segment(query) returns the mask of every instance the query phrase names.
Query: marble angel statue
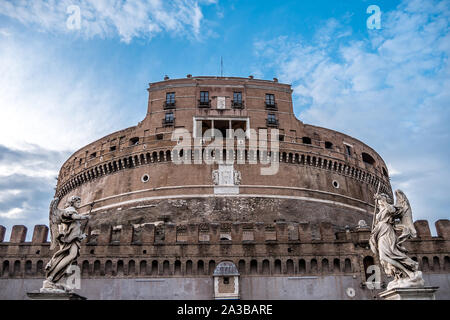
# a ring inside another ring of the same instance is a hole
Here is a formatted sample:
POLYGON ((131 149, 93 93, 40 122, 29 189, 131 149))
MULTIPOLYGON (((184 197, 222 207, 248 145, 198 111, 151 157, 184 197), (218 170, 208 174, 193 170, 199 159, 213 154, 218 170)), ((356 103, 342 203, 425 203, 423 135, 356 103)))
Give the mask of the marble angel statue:
POLYGON ((57 208, 59 202, 59 198, 54 198, 50 205, 49 219, 51 236, 51 242, 50 251, 59 246, 59 250, 55 252, 53 256, 45 268, 46 274, 46 278, 40 291, 43 292, 66 292, 72 290, 63 283, 67 268, 76 260, 79 255, 81 241, 87 236, 81 231, 81 220, 89 219, 89 214, 85 215, 78 214, 77 209, 79 209, 81 204, 81 199, 77 196, 71 196, 68 200, 63 211, 57 208))
POLYGON ((412 218, 412 211, 408 200, 404 193, 400 190, 395 190, 396 200, 395 205, 390 204, 392 201, 389 196, 383 193, 375 195, 376 207, 378 211, 375 216, 371 234, 369 241, 371 249, 374 253, 378 255, 382 266, 387 275, 395 278, 387 285, 387 290, 399 288, 424 287, 424 281, 422 277, 422 272, 418 270, 418 263, 407 256, 407 251, 403 244, 407 239, 416 237, 416 232, 412 218))

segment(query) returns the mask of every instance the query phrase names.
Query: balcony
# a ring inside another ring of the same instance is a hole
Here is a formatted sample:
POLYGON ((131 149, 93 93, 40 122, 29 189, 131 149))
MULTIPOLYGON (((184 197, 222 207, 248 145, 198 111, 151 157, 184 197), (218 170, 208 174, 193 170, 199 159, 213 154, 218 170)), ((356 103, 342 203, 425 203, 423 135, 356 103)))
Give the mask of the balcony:
POLYGON ((267 101, 265 102, 266 108, 266 109, 275 110, 277 110, 277 104, 275 102, 271 102, 267 101))
POLYGON ((232 100, 231 103, 232 108, 235 109, 243 109, 244 107, 244 101, 240 100, 242 101, 236 101, 232 100))
POLYGON ((174 126, 175 124, 175 118, 170 118, 172 119, 162 119, 162 124, 164 127, 169 126, 174 126))
POLYGON ((201 108, 210 108, 211 106, 211 100, 206 100, 208 101, 202 100, 199 99, 198 102, 198 107, 201 108))
POLYGON ((277 119, 266 119, 266 123, 267 127, 278 127, 279 124, 277 119))
POLYGON ((176 108, 176 104, 175 100, 170 100, 172 101, 165 101, 164 104, 164 108, 165 110, 170 109, 174 109, 176 108))

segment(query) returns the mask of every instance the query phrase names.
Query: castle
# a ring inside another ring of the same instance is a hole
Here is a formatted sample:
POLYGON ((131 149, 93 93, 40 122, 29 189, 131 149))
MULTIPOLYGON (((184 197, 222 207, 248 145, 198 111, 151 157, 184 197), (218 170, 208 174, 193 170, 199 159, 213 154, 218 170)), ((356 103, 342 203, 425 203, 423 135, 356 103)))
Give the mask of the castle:
MULTIPOLYGON (((170 79, 150 84, 147 117, 136 126, 113 133, 78 150, 62 165, 55 192, 61 209, 69 197, 77 194, 82 200, 81 213, 91 212, 91 218, 85 227, 88 237, 83 242, 77 263, 81 273, 81 295, 94 299, 373 299, 387 282, 383 274, 378 289, 367 284, 372 273, 368 267, 380 264, 369 248, 368 241, 374 211, 373 196, 377 191, 392 195, 387 166, 374 150, 357 139, 335 131, 306 124, 298 120, 293 113, 291 85, 253 78, 217 77, 188 77, 181 79, 170 79)), ((38 289, 42 284, 45 263, 50 259, 47 226, 35 226, 31 243, 25 242, 27 230, 24 226, 14 226, 9 243, 4 241, 5 228, 0 226, 0 299, 25 299, 27 291, 38 289)), ((450 220, 440 220, 436 222, 437 237, 432 237, 426 221, 415 221, 418 237, 407 242, 410 255, 419 262, 427 284, 441 287, 436 294, 437 299, 449 299, 450 247, 450 220)))

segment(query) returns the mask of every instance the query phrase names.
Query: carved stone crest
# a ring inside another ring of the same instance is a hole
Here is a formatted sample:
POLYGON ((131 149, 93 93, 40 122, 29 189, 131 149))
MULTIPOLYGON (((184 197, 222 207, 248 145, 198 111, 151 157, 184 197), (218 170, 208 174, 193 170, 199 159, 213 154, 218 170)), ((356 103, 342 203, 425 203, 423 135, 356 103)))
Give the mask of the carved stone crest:
POLYGON ((213 184, 216 185, 240 185, 241 181, 241 172, 237 170, 233 170, 232 166, 220 166, 218 170, 213 170, 212 172, 212 176, 213 184))

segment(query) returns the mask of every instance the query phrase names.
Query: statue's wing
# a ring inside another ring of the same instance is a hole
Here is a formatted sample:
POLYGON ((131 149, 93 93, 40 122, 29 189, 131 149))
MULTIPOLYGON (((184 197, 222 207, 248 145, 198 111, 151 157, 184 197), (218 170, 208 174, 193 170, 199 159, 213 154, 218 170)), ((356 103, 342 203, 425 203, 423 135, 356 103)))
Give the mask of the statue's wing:
POLYGON ((400 219, 400 222, 398 226, 402 228, 402 234, 398 240, 404 240, 400 242, 402 242, 408 238, 411 237, 415 238, 417 235, 417 233, 413 223, 412 210, 409 202, 405 194, 400 190, 395 190, 396 198, 396 202, 395 207, 399 209, 398 215, 400 219))
POLYGON ((62 211, 57 208, 59 202, 59 198, 54 198, 51 202, 49 210, 49 222, 50 226, 51 244, 50 248, 51 250, 55 248, 57 244, 57 238, 59 234, 59 229, 58 227, 61 222, 61 212, 62 211))

